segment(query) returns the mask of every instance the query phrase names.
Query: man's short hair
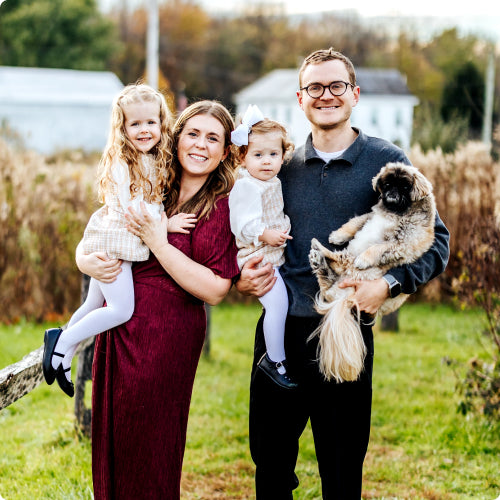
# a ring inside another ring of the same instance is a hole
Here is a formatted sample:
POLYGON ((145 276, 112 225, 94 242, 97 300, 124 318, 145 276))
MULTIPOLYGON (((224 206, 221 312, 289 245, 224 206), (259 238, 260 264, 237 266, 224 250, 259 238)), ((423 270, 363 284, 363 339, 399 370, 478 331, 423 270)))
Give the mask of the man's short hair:
POLYGON ((312 64, 317 64, 332 60, 339 60, 343 62, 349 74, 350 83, 356 86, 356 76, 354 67, 350 59, 343 54, 330 47, 329 49, 321 49, 313 52, 304 59, 299 71, 299 84, 302 88, 302 77, 303 73, 308 66, 312 64))

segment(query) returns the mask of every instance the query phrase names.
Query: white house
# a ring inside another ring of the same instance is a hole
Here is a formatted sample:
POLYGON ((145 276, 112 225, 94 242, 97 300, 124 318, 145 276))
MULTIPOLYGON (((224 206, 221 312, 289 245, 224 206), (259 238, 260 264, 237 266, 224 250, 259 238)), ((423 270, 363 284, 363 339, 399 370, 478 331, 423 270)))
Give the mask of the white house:
MULTIPOLYGON (((413 108, 419 102, 408 90, 405 78, 400 72, 394 69, 375 69, 361 68, 356 70, 357 82, 360 88, 360 99, 352 114, 351 121, 352 125, 361 129, 367 134, 383 138, 395 143, 405 149, 409 149, 413 122, 413 108)), ((234 96, 238 114, 242 115, 250 104, 258 105, 264 115, 285 124, 295 145, 302 145, 310 131, 309 123, 297 102, 296 93, 298 89, 298 69, 277 69, 269 73, 243 89, 234 96)))
POLYGON ((0 125, 5 126, 20 136, 25 147, 47 154, 66 149, 81 149, 87 152, 101 151, 105 145, 109 129, 111 106, 114 97, 124 86, 114 73, 107 72, 0 66, 0 125))

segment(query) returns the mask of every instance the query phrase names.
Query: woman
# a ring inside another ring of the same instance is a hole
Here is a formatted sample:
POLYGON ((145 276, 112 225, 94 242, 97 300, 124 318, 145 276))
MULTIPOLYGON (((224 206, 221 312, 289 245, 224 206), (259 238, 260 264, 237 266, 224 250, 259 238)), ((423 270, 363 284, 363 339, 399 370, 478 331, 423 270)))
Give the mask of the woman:
MULTIPOLYGON (((134 314, 128 322, 99 336, 96 342, 93 372, 93 408, 92 429, 94 500, 113 499, 180 499, 180 482, 189 407, 194 378, 205 336, 206 322, 204 302, 214 305, 221 301, 230 289, 232 280, 238 273, 236 250, 229 223, 228 194, 234 182, 234 162, 230 147, 230 134, 234 124, 230 114, 222 105, 211 101, 201 101, 190 106, 181 114, 174 127, 174 159, 166 191, 165 211, 168 217, 180 212, 197 214, 196 226, 187 234, 166 234, 167 218, 157 223, 144 211, 140 214, 131 211, 129 229, 147 244, 152 254, 148 261, 135 264, 133 268, 136 300, 134 314)), ((79 249, 77 253, 77 264, 81 271, 102 281, 113 280, 118 272, 119 262, 106 259, 102 254, 83 255, 79 249)))

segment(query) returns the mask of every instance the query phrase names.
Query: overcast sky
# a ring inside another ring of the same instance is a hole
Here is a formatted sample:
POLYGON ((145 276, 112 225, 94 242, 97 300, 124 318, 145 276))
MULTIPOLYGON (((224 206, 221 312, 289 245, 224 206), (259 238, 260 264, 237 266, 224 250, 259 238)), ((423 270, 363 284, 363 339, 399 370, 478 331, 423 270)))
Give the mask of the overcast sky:
MULTIPOLYGON (((399 0, 358 0, 352 3, 342 3, 342 6, 352 9, 360 16, 370 18, 381 16, 390 16, 396 18, 402 16, 411 16, 415 18, 428 18, 426 23, 416 23, 423 29, 438 30, 442 27, 457 26, 461 31, 487 37, 500 42, 500 2, 496 0, 477 0, 464 2, 456 1, 452 3, 444 1, 428 0, 411 1, 399 0)), ((266 3, 284 5, 287 14, 299 14, 307 12, 333 11, 332 0, 315 0, 311 2, 304 0, 289 0, 285 2, 278 0, 267 0, 266 3)), ((236 12, 253 3, 262 3, 262 1, 254 2, 250 0, 197 0, 208 12, 236 12)), ((98 0, 99 4, 105 9, 124 3, 131 7, 142 4, 146 6, 149 0, 98 0)))
MULTIPOLYGON (((395 14, 426 16, 440 16, 459 15, 468 17, 476 14, 491 15, 496 9, 496 15, 500 14, 500 7, 491 8, 492 0, 477 0, 473 2, 455 2, 451 8, 450 2, 438 2, 434 0, 421 0, 414 2, 395 0, 358 0, 353 3, 344 3, 335 5, 336 9, 341 5, 345 8, 354 8, 362 14, 367 16, 395 14), (485 7, 490 3, 490 8, 485 7)), ((285 2, 278 0, 271 0, 266 3, 284 4, 288 13, 299 13, 315 11, 331 11, 334 7, 332 0, 316 0, 312 2, 307 2, 303 0, 289 0, 285 2)), ((226 9, 230 7, 240 7, 253 3, 246 0, 202 0, 201 3, 214 8, 226 9)))

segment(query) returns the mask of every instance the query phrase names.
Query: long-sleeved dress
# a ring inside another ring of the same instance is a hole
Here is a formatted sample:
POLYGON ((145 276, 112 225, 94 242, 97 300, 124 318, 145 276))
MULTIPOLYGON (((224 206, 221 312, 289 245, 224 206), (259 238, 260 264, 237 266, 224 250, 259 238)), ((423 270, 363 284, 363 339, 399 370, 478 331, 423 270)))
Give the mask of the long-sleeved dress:
POLYGON ((229 195, 230 219, 232 231, 235 235, 238 252, 238 262, 240 269, 249 259, 263 255, 261 266, 270 263, 276 267, 284 264, 284 249, 286 244, 279 247, 274 247, 259 240, 265 229, 274 229, 290 233, 290 221, 283 211, 283 199, 280 181, 278 177, 263 181, 251 176, 246 168, 241 167, 235 184, 229 195))
MULTIPOLYGON (((96 341, 93 374, 92 460, 95 500, 179 499, 180 495, 180 482, 190 401, 196 371, 206 332, 206 316, 203 302, 183 290, 165 271, 152 253, 149 260, 134 264, 135 308, 133 316, 127 323, 100 335, 96 341)), ((236 258, 237 249, 230 229, 228 202, 227 198, 220 198, 208 219, 201 219, 189 235, 177 233, 169 234, 169 242, 197 262, 209 268, 221 277, 231 279, 239 273, 236 258)))
MULTIPOLYGON (((149 203, 149 197, 140 189, 132 200, 130 192, 130 178, 127 165, 117 160, 112 167, 112 173, 113 183, 110 191, 106 195, 105 205, 92 214, 86 227, 82 241, 83 251, 87 254, 94 252, 106 252, 109 257, 134 262, 148 260, 149 250, 139 237, 128 231, 126 227, 127 223, 125 214, 129 206, 140 212, 140 202, 145 202, 146 209, 153 218, 160 219, 163 208, 162 203, 149 203)), ((143 175, 150 181, 152 185, 156 185, 158 175, 153 161, 149 155, 142 154, 139 160, 143 175)))

